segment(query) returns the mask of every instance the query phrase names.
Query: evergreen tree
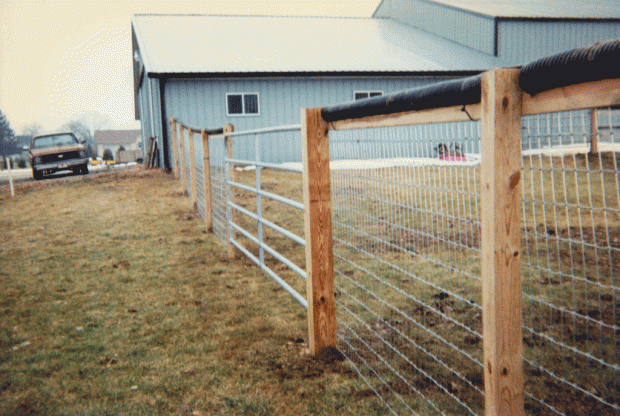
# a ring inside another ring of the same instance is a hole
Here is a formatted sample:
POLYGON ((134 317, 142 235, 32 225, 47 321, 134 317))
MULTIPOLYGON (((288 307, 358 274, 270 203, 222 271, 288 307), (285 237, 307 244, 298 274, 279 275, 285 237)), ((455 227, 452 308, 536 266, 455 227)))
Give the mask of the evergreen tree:
POLYGON ((8 121, 0 109, 0 156, 6 156, 13 153, 18 153, 14 131, 12 130, 8 121))
POLYGON ((90 142, 86 146, 86 148, 87 156, 91 158, 96 158, 96 153, 93 149, 93 147, 90 142))
POLYGON ((114 160, 114 157, 111 150, 106 148, 103 154, 103 160, 110 161, 114 160))

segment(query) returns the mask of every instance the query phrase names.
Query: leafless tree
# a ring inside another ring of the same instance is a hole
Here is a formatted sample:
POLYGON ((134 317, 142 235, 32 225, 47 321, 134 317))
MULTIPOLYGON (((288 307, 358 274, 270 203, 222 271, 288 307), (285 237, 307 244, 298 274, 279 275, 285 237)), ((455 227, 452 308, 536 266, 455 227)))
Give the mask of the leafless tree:
POLYGON ((46 131, 45 130, 44 126, 37 122, 33 122, 27 124, 22 127, 21 132, 22 135, 37 135, 42 133, 46 131))

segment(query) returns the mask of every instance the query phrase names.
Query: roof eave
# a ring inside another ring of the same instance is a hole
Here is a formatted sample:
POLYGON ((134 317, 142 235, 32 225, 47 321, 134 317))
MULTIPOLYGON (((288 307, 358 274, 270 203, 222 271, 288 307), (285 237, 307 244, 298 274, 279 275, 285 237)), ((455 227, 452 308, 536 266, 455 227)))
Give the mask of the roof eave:
POLYGON ((284 71, 262 72, 158 72, 152 71, 145 74, 150 78, 168 79, 173 78, 201 78, 205 79, 212 78, 277 78, 281 77, 285 78, 296 77, 352 77, 403 76, 464 76, 475 75, 488 70, 489 68, 482 69, 444 70, 422 70, 400 71, 284 71))
POLYGON ((620 18, 606 17, 561 17, 529 16, 506 16, 500 15, 494 17, 499 21, 520 21, 553 22, 587 22, 608 23, 613 22, 620 23, 620 18))

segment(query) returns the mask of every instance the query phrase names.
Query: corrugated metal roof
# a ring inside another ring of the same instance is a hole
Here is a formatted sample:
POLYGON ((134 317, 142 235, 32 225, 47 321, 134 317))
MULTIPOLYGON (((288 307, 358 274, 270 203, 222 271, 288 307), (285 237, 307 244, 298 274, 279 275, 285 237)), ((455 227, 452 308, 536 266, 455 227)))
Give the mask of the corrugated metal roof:
POLYGON ((474 71, 489 69, 498 63, 495 58, 388 19, 354 18, 277 17, 185 15, 135 15, 132 24, 137 38, 141 56, 147 72, 159 74, 174 73, 263 73, 286 72, 419 72, 474 71))
POLYGON ((433 2, 481 14, 495 17, 520 18, 578 19, 620 19, 620 0, 614 0, 499 0, 429 0, 433 2))

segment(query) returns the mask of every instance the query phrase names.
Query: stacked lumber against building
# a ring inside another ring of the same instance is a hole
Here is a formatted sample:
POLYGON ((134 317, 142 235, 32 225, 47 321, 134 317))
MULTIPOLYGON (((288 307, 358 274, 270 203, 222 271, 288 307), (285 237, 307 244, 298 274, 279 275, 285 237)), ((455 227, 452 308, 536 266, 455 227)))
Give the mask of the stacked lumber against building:
POLYGON ((156 167, 157 161, 156 157, 158 150, 156 136, 149 137, 147 148, 147 156, 145 162, 145 167, 150 168, 156 167))

